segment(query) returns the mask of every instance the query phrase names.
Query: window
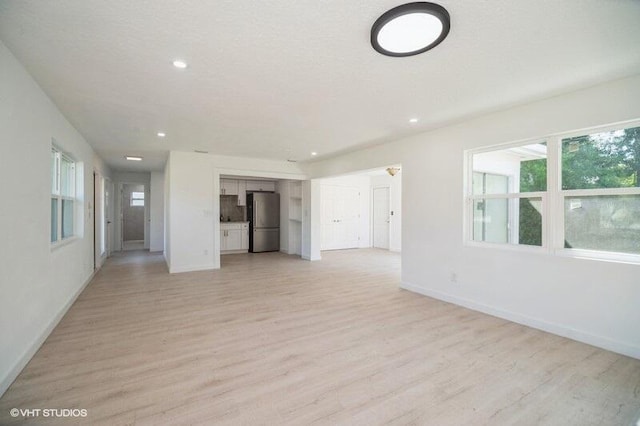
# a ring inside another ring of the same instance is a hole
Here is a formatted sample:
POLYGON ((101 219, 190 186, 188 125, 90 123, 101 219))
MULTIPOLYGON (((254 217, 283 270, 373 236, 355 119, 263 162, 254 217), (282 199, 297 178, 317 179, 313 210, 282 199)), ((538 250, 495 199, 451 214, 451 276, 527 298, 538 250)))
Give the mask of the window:
POLYGON ((135 207, 143 207, 144 205, 144 192, 137 192, 133 191, 135 192, 131 192, 130 202, 130 206, 135 207))
POLYGON ((605 259, 640 262, 640 128, 637 123, 633 126, 619 126, 599 129, 595 131, 551 136, 544 140, 478 150, 468 151, 466 233, 465 241, 469 244, 503 246, 527 246, 560 254, 605 259))
POLYGON ((472 209, 471 240, 477 242, 535 246, 542 246, 543 238, 542 215, 543 203, 546 199, 546 177, 547 151, 546 142, 539 142, 525 145, 474 153, 472 159, 470 205, 472 209))
POLYGON ((640 255, 640 127, 634 127, 565 138, 561 140, 561 196, 564 209, 564 248, 626 253, 640 255))
POLYGON ((76 195, 76 164, 70 157, 55 148, 52 148, 51 155, 51 174, 52 180, 50 209, 51 207, 51 229, 50 242, 55 243, 73 236, 74 232, 75 199, 76 195))

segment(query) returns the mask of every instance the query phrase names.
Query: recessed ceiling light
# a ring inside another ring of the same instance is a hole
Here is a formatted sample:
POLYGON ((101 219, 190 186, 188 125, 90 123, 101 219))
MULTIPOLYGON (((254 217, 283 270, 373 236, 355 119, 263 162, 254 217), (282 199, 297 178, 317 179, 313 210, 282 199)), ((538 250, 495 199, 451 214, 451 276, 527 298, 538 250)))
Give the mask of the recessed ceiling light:
POLYGON ((418 122, 418 118, 412 118, 408 121, 413 124, 414 124, 418 122))
POLYGON ((125 156, 126 160, 131 161, 142 161, 143 158, 142 157, 134 156, 125 156))
POLYGON ((166 136, 166 133, 162 132, 158 132, 157 135, 158 137, 163 138, 166 136))
POLYGON ((386 12, 377 19, 371 28, 371 43, 374 49, 384 55, 398 57, 410 56, 422 53, 435 47, 445 39, 450 29, 450 16, 446 9, 434 3, 424 2, 416 2, 398 6, 386 12))
POLYGON ((313 156, 316 156, 317 154, 317 152, 311 152, 312 157, 313 156))
POLYGON ((174 67, 181 69, 183 69, 187 68, 187 63, 182 60, 174 60, 173 63, 174 67))

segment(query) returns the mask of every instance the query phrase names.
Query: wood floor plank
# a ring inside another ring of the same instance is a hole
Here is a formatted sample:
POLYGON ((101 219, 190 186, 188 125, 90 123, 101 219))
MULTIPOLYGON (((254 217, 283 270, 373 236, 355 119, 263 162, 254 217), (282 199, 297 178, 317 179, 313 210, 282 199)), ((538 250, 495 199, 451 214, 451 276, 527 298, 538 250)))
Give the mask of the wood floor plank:
POLYGON ((640 415, 640 361, 399 289, 400 255, 384 251, 368 249, 324 253, 321 262, 308 262, 278 253, 231 255, 223 257, 221 270, 169 275, 161 255, 130 251, 113 257, 105 265, 0 401, 0 424, 93 424, 118 425, 199 424, 267 424, 458 425, 462 424, 573 425, 631 425, 640 415), (16 408, 87 408, 88 418, 54 419, 11 417, 8 410, 16 408))

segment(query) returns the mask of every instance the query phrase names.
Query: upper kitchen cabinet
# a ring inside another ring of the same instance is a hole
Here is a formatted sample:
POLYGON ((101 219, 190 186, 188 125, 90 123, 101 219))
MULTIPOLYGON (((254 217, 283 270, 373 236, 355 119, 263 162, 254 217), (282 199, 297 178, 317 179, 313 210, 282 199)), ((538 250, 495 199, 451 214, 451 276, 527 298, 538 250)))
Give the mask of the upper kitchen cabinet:
POLYGON ((246 206, 246 181, 242 180, 238 180, 238 206, 246 206))
POLYGON ((220 194, 223 195, 238 195, 238 180, 226 179, 221 179, 220 182, 220 194))
POLYGON ((275 181, 261 181, 247 180, 246 183, 246 191, 268 191, 275 192, 275 181))

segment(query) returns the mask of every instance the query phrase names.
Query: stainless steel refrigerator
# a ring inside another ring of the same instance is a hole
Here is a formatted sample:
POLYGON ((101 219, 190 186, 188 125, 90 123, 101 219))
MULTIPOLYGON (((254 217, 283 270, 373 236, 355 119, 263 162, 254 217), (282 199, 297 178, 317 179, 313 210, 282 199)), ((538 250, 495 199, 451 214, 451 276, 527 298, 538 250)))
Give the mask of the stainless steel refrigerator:
POLYGON ((247 204, 249 223, 249 252, 258 252, 279 251, 280 235, 280 203, 279 194, 263 192, 255 192, 247 194, 247 204))

